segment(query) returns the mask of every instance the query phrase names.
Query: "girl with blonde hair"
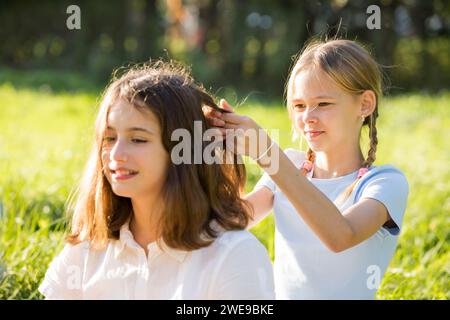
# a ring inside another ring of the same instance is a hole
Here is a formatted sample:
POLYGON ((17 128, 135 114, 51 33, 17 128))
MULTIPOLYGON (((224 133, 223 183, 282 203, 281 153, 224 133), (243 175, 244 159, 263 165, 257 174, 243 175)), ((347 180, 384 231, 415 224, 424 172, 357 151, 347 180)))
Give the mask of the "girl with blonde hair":
MULTIPOLYGON (((275 255, 274 268, 276 296, 280 299, 373 299, 395 250, 401 228, 409 190, 406 178, 399 169, 391 165, 374 166, 378 141, 376 124, 379 104, 382 94, 382 75, 379 67, 367 50, 354 41, 336 39, 327 41, 314 40, 309 42, 298 57, 290 73, 286 88, 287 108, 295 134, 304 136, 308 144, 307 152, 291 149, 282 152, 276 143, 267 136, 256 141, 256 149, 248 145, 241 149, 241 153, 252 157, 266 172, 250 194, 244 198, 254 206, 254 215, 249 227, 258 223, 273 209, 275 220, 275 255), (366 156, 361 151, 360 139, 363 125, 368 127, 370 143, 366 156), (268 172, 275 162, 278 170, 268 172)), ((251 118, 233 113, 223 113, 207 110, 206 114, 212 124, 232 131, 238 129, 244 132, 261 129, 251 118)), ((222 108, 232 111, 232 107, 224 99, 220 103, 222 108)), ((245 145, 251 140, 244 135, 241 143, 245 145)))

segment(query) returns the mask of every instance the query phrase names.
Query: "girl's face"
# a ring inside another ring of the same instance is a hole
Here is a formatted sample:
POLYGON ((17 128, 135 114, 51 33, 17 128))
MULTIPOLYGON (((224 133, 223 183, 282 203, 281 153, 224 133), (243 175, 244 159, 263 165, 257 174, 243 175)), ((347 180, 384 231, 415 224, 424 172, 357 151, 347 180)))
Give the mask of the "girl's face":
POLYGON ((132 198, 157 194, 159 193, 165 181, 169 160, 169 156, 162 143, 159 123, 155 115, 150 111, 141 112, 124 100, 120 99, 110 107, 102 149, 102 159, 104 171, 114 193, 119 196, 132 198))
POLYGON ((359 143, 359 134, 362 124, 359 97, 349 94, 340 88, 328 75, 318 68, 309 68, 299 71, 295 77, 294 76, 291 100, 292 116, 293 124, 298 132, 304 135, 311 149, 316 152, 329 152, 343 145, 359 143))

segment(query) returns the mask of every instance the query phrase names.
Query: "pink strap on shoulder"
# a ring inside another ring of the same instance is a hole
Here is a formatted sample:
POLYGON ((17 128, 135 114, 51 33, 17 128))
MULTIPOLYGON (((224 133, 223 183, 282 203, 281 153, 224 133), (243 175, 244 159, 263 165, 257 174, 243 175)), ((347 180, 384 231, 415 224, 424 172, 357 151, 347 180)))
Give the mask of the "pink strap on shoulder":
POLYGON ((363 167, 359 169, 357 178, 359 179, 360 178, 363 176, 369 171, 368 168, 364 167, 363 167))

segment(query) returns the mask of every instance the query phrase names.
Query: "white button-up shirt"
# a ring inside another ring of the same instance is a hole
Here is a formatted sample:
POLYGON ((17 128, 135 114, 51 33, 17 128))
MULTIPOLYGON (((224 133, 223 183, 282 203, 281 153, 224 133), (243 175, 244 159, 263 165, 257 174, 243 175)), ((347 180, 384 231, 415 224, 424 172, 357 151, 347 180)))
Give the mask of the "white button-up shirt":
POLYGON ((110 240, 105 250, 93 250, 88 241, 75 245, 67 244, 62 251, 52 262, 38 290, 48 299, 275 299, 272 266, 265 247, 247 230, 222 232, 210 246, 192 251, 175 250, 162 243, 161 248, 155 242, 148 245, 148 257, 143 248, 136 243, 127 223, 122 226, 119 240, 110 240))

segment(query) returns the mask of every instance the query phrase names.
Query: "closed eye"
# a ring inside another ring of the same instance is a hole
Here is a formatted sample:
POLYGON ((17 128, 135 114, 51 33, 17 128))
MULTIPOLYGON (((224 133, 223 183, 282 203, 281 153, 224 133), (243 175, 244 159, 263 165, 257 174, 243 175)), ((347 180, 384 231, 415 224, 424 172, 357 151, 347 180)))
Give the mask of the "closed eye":
POLYGON ((132 139, 132 142, 137 143, 146 143, 147 141, 148 140, 138 139, 134 138, 136 139, 132 139))
MULTIPOLYGON (((107 136, 103 138, 104 142, 110 143, 108 142, 113 142, 117 139, 114 137, 107 136)), ((145 143, 148 141, 144 139, 142 139, 134 138, 130 140, 134 143, 145 143)))
POLYGON ((294 104, 294 109, 304 109, 306 106, 303 104, 296 104, 295 106, 294 104))
POLYGON ((326 102, 322 102, 317 105, 320 107, 322 107, 331 105, 334 103, 326 102))

